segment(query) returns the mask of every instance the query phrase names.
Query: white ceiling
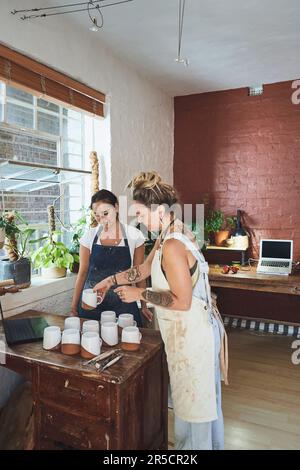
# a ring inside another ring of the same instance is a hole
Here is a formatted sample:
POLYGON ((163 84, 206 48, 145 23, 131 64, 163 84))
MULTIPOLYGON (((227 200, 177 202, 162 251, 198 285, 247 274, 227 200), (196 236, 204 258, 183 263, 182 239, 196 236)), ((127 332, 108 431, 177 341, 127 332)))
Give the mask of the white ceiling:
MULTIPOLYGON (((103 9, 104 27, 97 33, 89 32, 99 44, 104 43, 123 59, 145 74, 171 95, 181 95, 215 90, 228 89, 295 79, 300 77, 300 0, 186 0, 186 9, 183 34, 182 55, 190 60, 189 67, 173 62, 177 54, 178 32, 178 0, 133 0, 132 2, 103 9)), ((89 29, 89 20, 85 12, 65 16, 65 21, 75 21, 79 28, 89 29)), ((43 0, 47 4, 74 3, 78 0, 43 0)), ((57 21, 54 17, 46 20, 53 22, 57 21)))

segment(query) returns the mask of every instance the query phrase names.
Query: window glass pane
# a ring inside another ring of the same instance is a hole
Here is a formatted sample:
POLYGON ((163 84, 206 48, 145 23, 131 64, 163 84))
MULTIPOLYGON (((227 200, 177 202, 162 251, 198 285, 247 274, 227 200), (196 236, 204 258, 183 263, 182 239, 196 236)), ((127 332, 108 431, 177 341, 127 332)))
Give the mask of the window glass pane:
POLYGON ((64 108, 63 111, 63 115, 69 118, 72 118, 77 120, 81 120, 81 113, 72 109, 68 109, 64 108))
POLYGON ((59 135, 60 131, 60 124, 59 117, 39 111, 38 110, 37 119, 37 126, 38 130, 54 135, 59 135))
POLYGON ((81 132, 82 132, 82 128, 81 121, 77 121, 72 119, 63 119, 63 138, 67 140, 69 139, 79 141, 81 141, 82 137, 81 132))
POLYGON ((32 129, 33 129, 34 123, 34 113, 33 109, 29 108, 25 108, 25 107, 14 104, 8 102, 6 108, 7 112, 6 119, 8 123, 17 125, 25 128, 32 129))
POLYGON ((82 158, 72 154, 64 154, 63 159, 63 166, 67 168, 78 169, 82 169, 82 158))
POLYGON ((10 97, 18 100, 23 102, 33 104, 33 95, 22 90, 8 86, 7 85, 6 91, 7 97, 10 97))
POLYGON ((77 184, 70 183, 69 186, 69 193, 70 197, 82 197, 82 186, 77 184))
POLYGON ((50 102, 43 99, 38 99, 37 102, 39 108, 41 108, 58 113, 59 113, 59 106, 55 104, 50 102))
POLYGON ((2 82, 0 82, 0 95, 3 95, 4 93, 5 88, 5 84, 2 82))
POLYGON ((74 154, 78 156, 81 156, 83 151, 82 144, 80 143, 69 141, 64 140, 63 143, 62 147, 63 153, 70 153, 74 154))

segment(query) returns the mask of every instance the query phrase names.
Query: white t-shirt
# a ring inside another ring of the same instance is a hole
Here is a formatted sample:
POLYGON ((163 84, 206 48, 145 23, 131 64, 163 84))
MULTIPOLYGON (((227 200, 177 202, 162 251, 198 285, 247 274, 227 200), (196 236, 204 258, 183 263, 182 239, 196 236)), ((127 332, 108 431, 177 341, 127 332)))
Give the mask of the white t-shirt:
MULTIPOLYGON (((126 237, 128 241, 128 245, 130 250, 131 258, 133 261, 134 253, 135 249, 139 247, 145 243, 145 239, 141 231, 135 227, 126 224, 122 224, 125 230, 126 237)), ((101 229, 101 225, 96 226, 98 227, 90 228, 87 230, 79 241, 81 245, 88 248, 91 252, 94 239, 97 233, 101 229)), ((118 246, 125 246, 124 238, 123 238, 118 246)), ((96 244, 102 245, 99 237, 96 244)))

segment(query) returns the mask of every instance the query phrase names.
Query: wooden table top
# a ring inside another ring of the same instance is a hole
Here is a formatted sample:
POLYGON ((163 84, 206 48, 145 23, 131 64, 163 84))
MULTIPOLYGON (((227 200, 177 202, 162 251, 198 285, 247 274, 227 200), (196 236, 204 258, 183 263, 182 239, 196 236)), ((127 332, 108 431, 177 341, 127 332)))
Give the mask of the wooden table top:
MULTIPOLYGON (((64 371, 68 371, 72 370, 72 373, 84 377, 96 378, 99 380, 112 383, 121 383, 126 381, 129 377, 135 373, 137 369, 154 356, 163 346, 160 332, 152 329, 141 329, 142 337, 141 345, 138 351, 133 352, 121 351, 125 355, 120 361, 101 373, 97 372, 94 366, 84 366, 82 362, 86 361, 79 356, 72 356, 65 355, 60 352, 47 351, 42 348, 42 341, 17 345, 9 347, 7 345, 5 351, 9 368, 9 358, 16 360, 22 361, 28 365, 35 363, 41 366, 47 366, 53 369, 60 369, 64 371)), ((9 319, 43 316, 50 326, 53 325, 63 328, 65 316, 50 314, 34 310, 28 310, 9 319)), ((120 344, 113 347, 102 346, 101 353, 111 349, 120 348, 120 344)), ((0 335, 4 335, 3 326, 1 321, 0 326, 0 335)))
POLYGON ((222 274, 222 266, 216 267, 216 265, 210 265, 209 270, 209 279, 212 287, 220 287, 247 290, 251 290, 296 295, 300 295, 300 273, 287 276, 283 275, 274 275, 258 274, 256 271, 256 267, 253 267, 249 270, 245 270, 241 269, 235 274, 230 273, 226 274, 222 274))

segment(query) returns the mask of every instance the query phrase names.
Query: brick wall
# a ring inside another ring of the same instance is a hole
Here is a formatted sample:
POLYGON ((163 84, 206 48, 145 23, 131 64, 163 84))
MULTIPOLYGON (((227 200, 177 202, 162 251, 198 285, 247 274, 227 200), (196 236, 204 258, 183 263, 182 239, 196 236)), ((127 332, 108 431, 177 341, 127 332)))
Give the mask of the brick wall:
POLYGON ((285 238, 294 240, 294 259, 300 260, 300 105, 294 105, 291 101, 292 90, 290 81, 265 86, 263 96, 249 97, 247 89, 241 89, 201 94, 175 98, 175 139, 174 182, 181 194, 183 202, 190 203, 200 202, 204 194, 208 193, 214 206, 229 215, 235 213, 237 207, 245 211, 245 224, 251 231, 253 247, 253 255, 257 257, 260 238, 285 238))
MULTIPOLYGON (((4 130, 0 130, 0 159, 15 160, 19 161, 32 162, 40 164, 57 166, 57 158, 56 143, 43 139, 39 139, 31 136, 15 134, 4 130)), ((47 223, 47 205, 51 204, 60 192, 59 187, 52 186, 41 190, 32 192, 4 192, 0 200, 0 209, 2 210, 4 201, 4 208, 10 210, 14 209, 20 212, 26 219, 29 223, 47 223)), ((0 182, 0 191, 1 189, 1 180, 0 182)))
MULTIPOLYGON (((264 95, 256 97, 248 97, 247 89, 242 89, 188 96, 175 98, 175 143, 174 180, 184 203, 197 203, 208 193, 212 204, 229 215, 234 213, 238 207, 245 211, 245 224, 250 230, 252 238, 252 253, 256 258, 260 237, 294 239, 294 259, 300 260, 300 105, 293 105, 291 101, 291 82, 265 86, 264 95)), ((300 323, 300 298, 295 296, 242 291, 227 289, 218 289, 218 304, 222 314, 269 319, 300 323)))

